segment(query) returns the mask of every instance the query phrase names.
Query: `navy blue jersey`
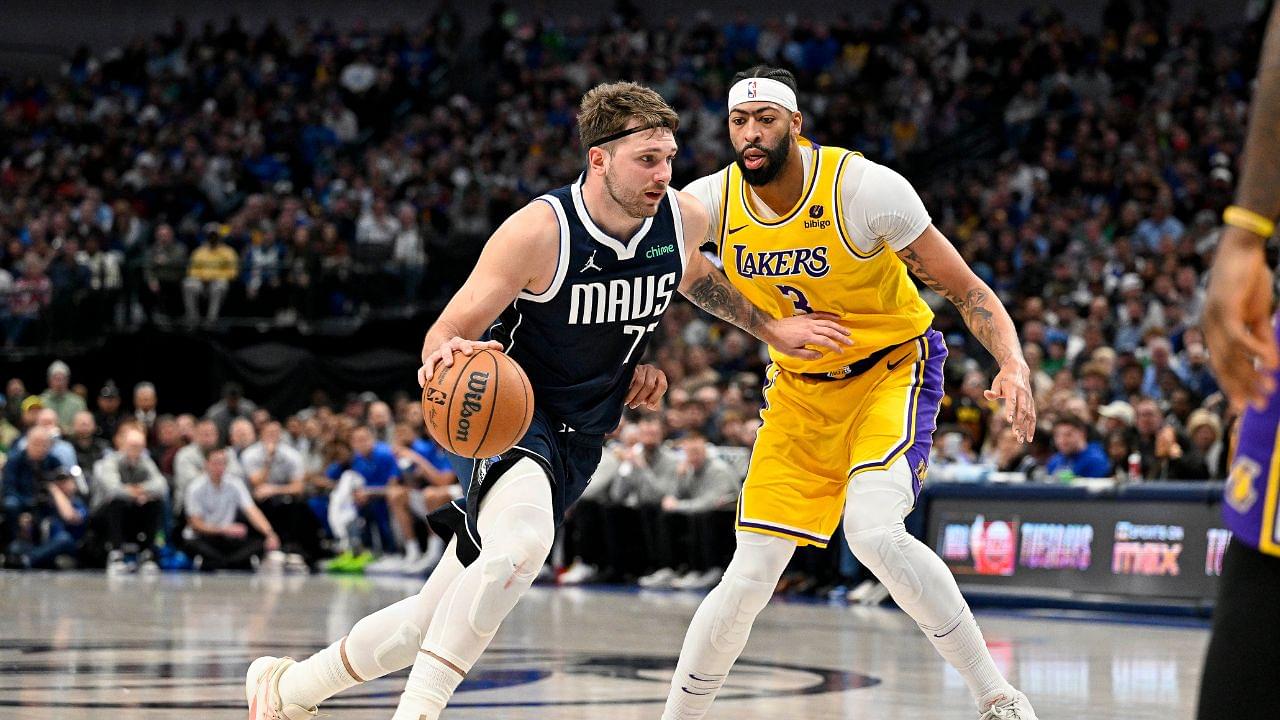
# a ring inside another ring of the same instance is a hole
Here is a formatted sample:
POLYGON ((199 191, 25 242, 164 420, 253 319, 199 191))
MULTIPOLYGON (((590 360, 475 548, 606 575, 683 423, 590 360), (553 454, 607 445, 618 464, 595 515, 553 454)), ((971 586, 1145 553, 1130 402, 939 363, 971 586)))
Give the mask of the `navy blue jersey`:
POLYGON ((540 294, 522 292, 490 330, 489 336, 503 344, 506 352, 522 366, 531 381, 537 407, 551 419, 583 434, 605 434, 617 426, 636 365, 680 285, 686 259, 682 223, 676 192, 669 188, 654 217, 646 219, 635 235, 625 242, 611 237, 595 225, 583 203, 582 179, 537 198, 552 207, 559 222, 560 242, 557 271, 549 287, 540 294))

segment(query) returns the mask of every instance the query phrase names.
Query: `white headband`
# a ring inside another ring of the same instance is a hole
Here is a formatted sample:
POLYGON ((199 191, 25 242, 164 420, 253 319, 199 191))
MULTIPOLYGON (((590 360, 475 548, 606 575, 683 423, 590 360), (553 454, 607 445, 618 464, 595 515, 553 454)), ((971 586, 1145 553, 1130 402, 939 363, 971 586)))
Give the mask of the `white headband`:
POLYGON ((746 78, 733 85, 729 92, 728 101, 729 111, 741 103, 761 101, 774 103, 792 112, 796 112, 798 108, 796 94, 791 88, 779 81, 767 78, 746 78))

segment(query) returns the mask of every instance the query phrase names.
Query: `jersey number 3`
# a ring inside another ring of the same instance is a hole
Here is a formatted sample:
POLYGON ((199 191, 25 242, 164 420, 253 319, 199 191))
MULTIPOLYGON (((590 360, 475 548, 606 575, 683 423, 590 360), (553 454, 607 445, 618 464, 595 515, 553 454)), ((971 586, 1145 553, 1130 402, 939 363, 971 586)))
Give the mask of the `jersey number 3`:
POLYGON ((793 314, 811 314, 815 310, 810 306, 806 297, 802 291, 792 286, 780 284, 776 286, 782 294, 792 301, 795 310, 793 314))

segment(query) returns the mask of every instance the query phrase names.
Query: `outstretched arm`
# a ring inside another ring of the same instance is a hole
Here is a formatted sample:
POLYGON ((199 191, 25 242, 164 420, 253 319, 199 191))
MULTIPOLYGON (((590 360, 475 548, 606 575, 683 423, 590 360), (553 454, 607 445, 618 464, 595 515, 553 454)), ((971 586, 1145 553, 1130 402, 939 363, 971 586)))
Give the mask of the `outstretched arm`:
MULTIPOLYGON (((687 249, 686 268, 679 290, 685 297, 711 315, 737 326, 783 353, 804 359, 818 359, 823 353, 806 346, 815 346, 838 352, 845 346, 853 344, 849 337, 849 331, 836 322, 837 317, 827 313, 815 313, 780 319, 771 318, 734 287, 722 271, 714 266, 699 250, 699 243, 689 242, 687 249)), ((699 200, 686 193, 680 193, 680 204, 687 238, 704 238, 710 221, 699 200)))
POLYGON ((1233 406, 1241 410, 1247 402, 1261 409, 1275 386, 1274 374, 1280 362, 1272 332, 1273 273, 1266 260, 1265 246, 1280 210, 1280 164, 1275 161, 1280 152, 1280 3, 1273 9, 1259 59, 1256 89, 1251 107, 1240 182, 1235 197, 1236 208, 1229 209, 1211 273, 1202 325, 1215 374, 1233 406))
POLYGON ((1001 399, 1005 401, 1006 416, 1021 440, 1030 442, 1035 432, 1035 409, 1030 386, 1030 375, 1012 319, 992 289, 975 275, 952 245, 934 226, 930 225, 918 238, 896 253, 913 274, 929 287, 950 301, 957 307, 970 330, 998 362, 1000 369, 990 390, 986 392, 988 399, 1001 399))

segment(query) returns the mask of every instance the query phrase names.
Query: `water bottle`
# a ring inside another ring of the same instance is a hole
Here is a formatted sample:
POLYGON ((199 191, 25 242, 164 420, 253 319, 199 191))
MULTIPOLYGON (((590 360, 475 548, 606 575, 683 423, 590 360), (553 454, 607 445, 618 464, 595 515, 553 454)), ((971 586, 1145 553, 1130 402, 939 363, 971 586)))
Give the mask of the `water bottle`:
POLYGON ((1139 482, 1143 479, 1141 467, 1141 455, 1135 451, 1128 456, 1128 480, 1131 482, 1139 482))

